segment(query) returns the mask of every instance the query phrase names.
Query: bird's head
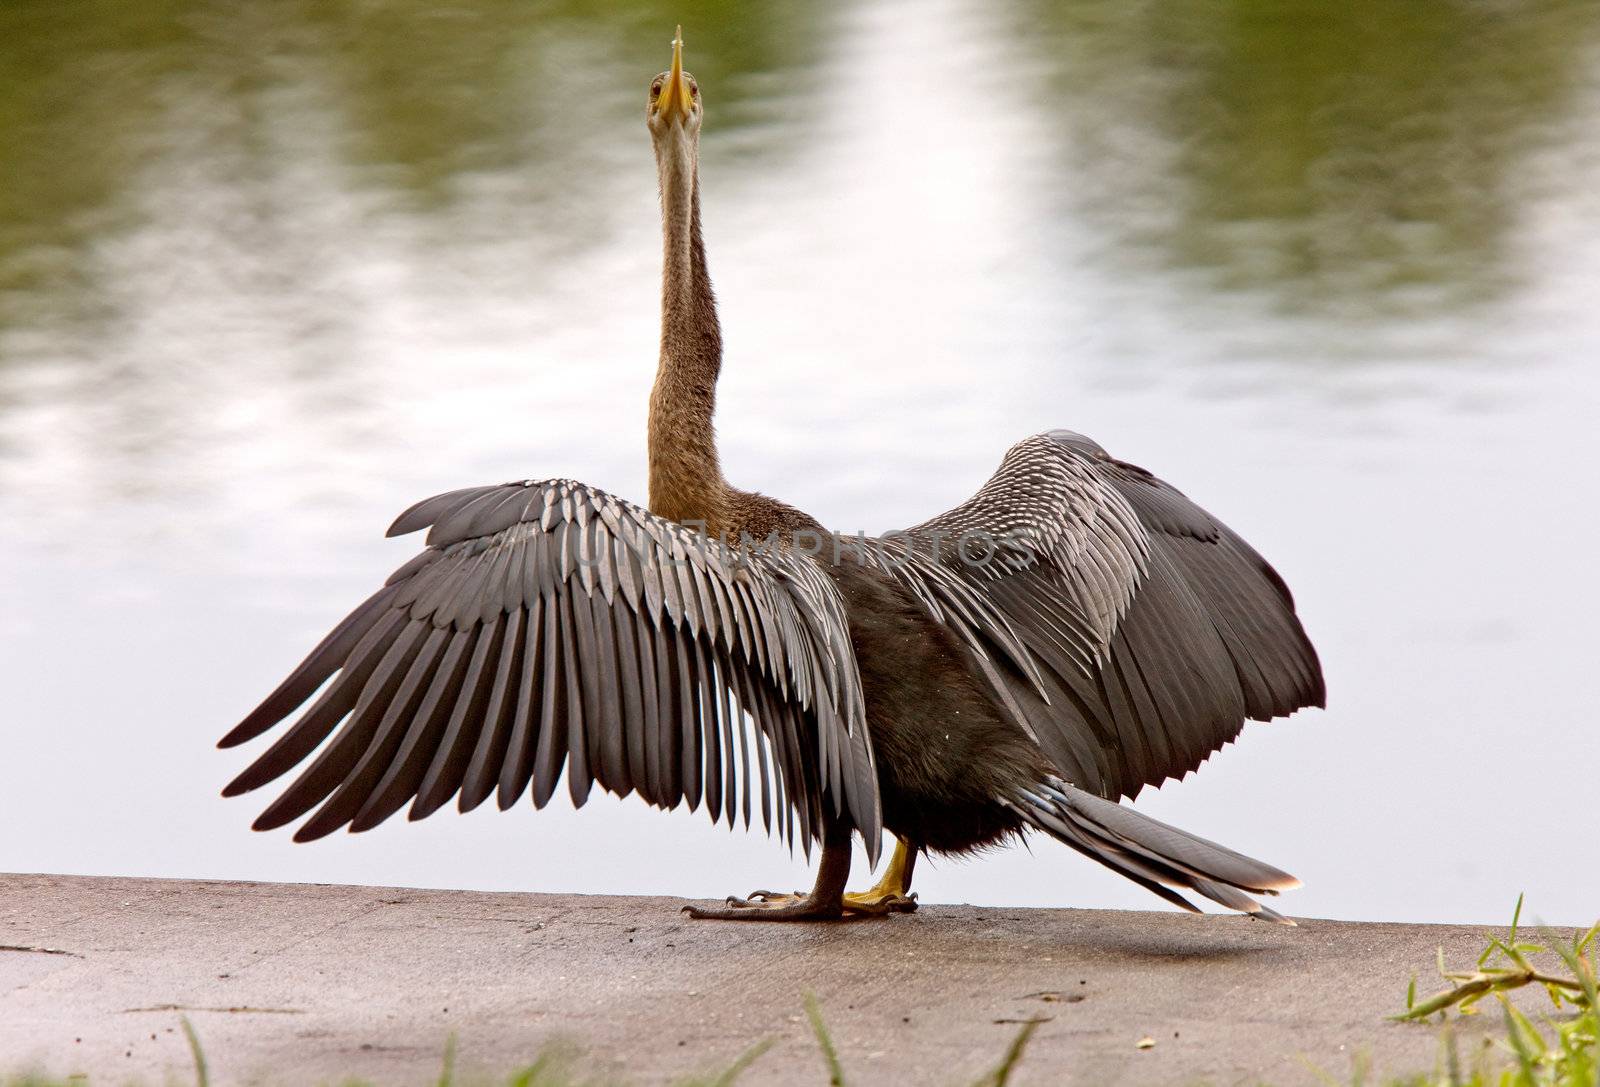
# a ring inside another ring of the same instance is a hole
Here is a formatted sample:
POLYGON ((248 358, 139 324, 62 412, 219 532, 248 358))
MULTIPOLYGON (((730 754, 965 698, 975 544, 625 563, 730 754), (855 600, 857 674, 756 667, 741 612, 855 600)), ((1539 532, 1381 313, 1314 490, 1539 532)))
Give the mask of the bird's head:
POLYGON ((655 77, 651 83, 648 94, 647 123, 658 147, 664 140, 676 142, 687 136, 690 142, 697 138, 702 116, 702 109, 697 84, 691 75, 682 69, 683 42, 680 25, 672 44, 673 50, 670 69, 655 77))

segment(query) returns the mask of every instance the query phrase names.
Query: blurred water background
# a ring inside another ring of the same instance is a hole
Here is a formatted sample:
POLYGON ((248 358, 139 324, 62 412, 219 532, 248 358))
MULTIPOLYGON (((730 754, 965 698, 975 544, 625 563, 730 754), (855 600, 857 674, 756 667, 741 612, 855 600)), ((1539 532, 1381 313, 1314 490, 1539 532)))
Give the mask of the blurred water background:
MULTIPOLYGON (((658 219, 643 95, 680 20, 708 109, 701 157, 706 227, 728 344, 719 429, 730 476, 853 531, 906 526, 965 498, 1020 436, 1067 425, 1182 486, 1264 550, 1293 586, 1330 678, 1331 709, 1250 728, 1195 776, 1140 797, 1140 808, 1290 868, 1308 881, 1290 912, 1344 918, 1486 922, 1506 917, 1518 892, 1549 922, 1589 921, 1600 902, 1592 817, 1600 760, 1595 708, 1600 348, 1600 6, 1581 0, 1234 0, 794 4, 365 0, 9 0, 0 14, 0 869, 708 896, 810 882, 803 862, 769 840, 602 796, 585 809, 442 816, 305 846, 247 830, 266 795, 224 803, 217 790, 250 756, 211 747, 345 611, 418 546, 381 537, 395 512, 439 489, 565 474, 643 500, 645 403, 657 352, 658 219)), ((924 901, 1153 907, 1156 900, 1052 843, 918 870, 924 901)))

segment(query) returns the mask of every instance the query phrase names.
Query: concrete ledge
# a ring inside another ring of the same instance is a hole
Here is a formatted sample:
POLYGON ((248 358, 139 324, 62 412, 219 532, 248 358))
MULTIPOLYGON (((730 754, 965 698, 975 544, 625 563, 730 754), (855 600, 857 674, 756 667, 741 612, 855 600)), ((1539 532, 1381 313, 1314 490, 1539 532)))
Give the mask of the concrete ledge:
POLYGON ((744 1082, 825 1083, 821 1060, 802 1015, 802 993, 816 992, 846 1065, 858 1083, 968 1083, 997 1060, 1022 1019, 1047 1016, 1014 1083, 1084 1085, 1314 1082, 1307 1061, 1343 1080, 1358 1049, 1392 1072, 1430 1068, 1438 1054, 1433 1030, 1383 1021, 1401 1004, 1409 975, 1430 976, 1437 946, 1455 963, 1469 964, 1483 945, 1480 929, 1309 920, 1290 930, 1234 917, 1170 913, 925 907, 916 915, 842 924, 766 925, 687 921, 678 900, 18 875, 0 877, 0 1074, 31 1068, 111 1082, 188 1080, 189 1056, 177 1022, 187 1014, 204 1041, 215 1083, 307 1084, 359 1077, 391 1084, 422 1084, 436 1076, 446 1037, 456 1035, 464 1074, 506 1074, 557 1038, 579 1044, 594 1070, 649 1084, 724 1064, 763 1037, 778 1040, 744 1082))

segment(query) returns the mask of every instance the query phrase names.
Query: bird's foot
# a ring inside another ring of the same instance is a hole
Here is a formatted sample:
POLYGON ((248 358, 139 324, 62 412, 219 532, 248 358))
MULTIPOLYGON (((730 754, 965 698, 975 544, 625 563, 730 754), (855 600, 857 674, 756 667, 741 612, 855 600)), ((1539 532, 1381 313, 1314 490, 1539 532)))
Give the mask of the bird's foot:
POLYGON ((846 911, 864 916, 886 916, 892 913, 911 913, 917 911, 918 905, 915 893, 905 894, 887 892, 874 888, 868 891, 859 893, 846 893, 843 897, 843 904, 846 911))
POLYGON ((893 913, 911 913, 917 909, 916 896, 884 893, 875 889, 869 892, 844 894, 837 902, 822 901, 804 892, 782 893, 763 890, 754 891, 746 898, 729 897, 723 907, 684 907, 683 912, 696 919, 743 920, 831 920, 843 918, 885 917, 893 913))
POLYGON ((831 901, 821 900, 799 891, 789 894, 758 890, 743 899, 730 896, 722 907, 685 906, 682 911, 693 919, 779 921, 835 920, 847 915, 842 901, 836 897, 831 901))

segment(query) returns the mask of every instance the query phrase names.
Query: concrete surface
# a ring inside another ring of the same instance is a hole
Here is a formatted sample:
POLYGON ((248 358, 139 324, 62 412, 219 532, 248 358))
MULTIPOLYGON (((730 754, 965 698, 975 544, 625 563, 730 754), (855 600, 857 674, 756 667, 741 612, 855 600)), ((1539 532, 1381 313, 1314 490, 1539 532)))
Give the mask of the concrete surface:
POLYGON ((1014 1082, 1024 1084, 1314 1083, 1313 1064, 1345 1081, 1358 1050, 1389 1071, 1431 1069, 1438 1051, 1432 1028, 1386 1022, 1415 972, 1431 992, 1436 947, 1453 963, 1470 964, 1483 944, 1480 929, 1309 921, 1291 930, 1232 916, 937 906, 909 916, 841 924, 767 925, 687 921, 673 900, 0 874, 0 1073, 33 1068, 105 1082, 193 1080, 179 1021, 186 1014, 203 1040, 215 1083, 310 1084, 356 1076, 391 1084, 424 1084, 436 1077, 447 1036, 457 1036, 460 1069, 469 1079, 519 1068, 553 1040, 568 1039, 585 1053, 583 1068, 651 1084, 725 1064, 761 1038, 778 1040, 742 1083, 826 1083, 821 1059, 803 1018, 802 993, 815 991, 854 1084, 968 1083, 996 1062, 1022 1019, 1045 1018, 1014 1082))

